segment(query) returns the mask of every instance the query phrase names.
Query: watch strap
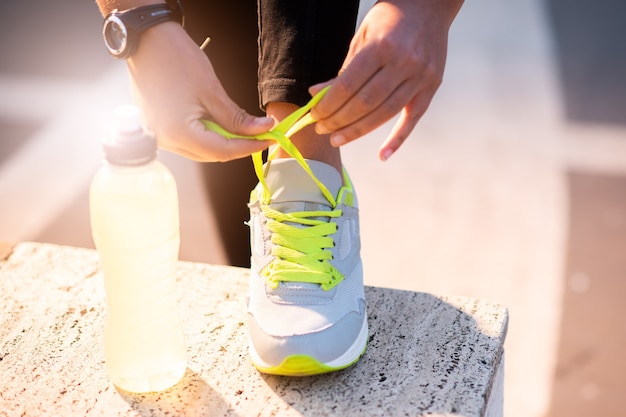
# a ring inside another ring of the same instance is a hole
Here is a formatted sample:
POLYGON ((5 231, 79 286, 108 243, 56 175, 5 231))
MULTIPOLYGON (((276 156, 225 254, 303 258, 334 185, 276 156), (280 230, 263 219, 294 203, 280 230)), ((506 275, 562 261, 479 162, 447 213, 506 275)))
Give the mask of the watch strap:
POLYGON ((141 6, 122 11, 114 10, 108 14, 104 21, 103 34, 109 52, 115 57, 121 59, 125 59, 132 55, 136 49, 139 42, 139 35, 147 29, 158 24, 169 21, 175 21, 179 23, 184 27, 184 15, 180 0, 165 0, 168 2, 141 6), (125 40, 123 46, 119 49, 109 46, 108 39, 109 27, 117 25, 125 33, 125 40))
POLYGON ((173 11, 173 15, 174 19, 180 23, 183 28, 185 27, 184 16, 184 12, 181 0, 166 0, 166 3, 170 6, 173 11))
POLYGON ((140 33, 152 26, 167 21, 175 21, 177 20, 174 12, 169 5, 163 3, 137 7, 121 12, 114 11, 110 14, 114 15, 124 13, 124 22, 127 28, 136 33, 140 33))

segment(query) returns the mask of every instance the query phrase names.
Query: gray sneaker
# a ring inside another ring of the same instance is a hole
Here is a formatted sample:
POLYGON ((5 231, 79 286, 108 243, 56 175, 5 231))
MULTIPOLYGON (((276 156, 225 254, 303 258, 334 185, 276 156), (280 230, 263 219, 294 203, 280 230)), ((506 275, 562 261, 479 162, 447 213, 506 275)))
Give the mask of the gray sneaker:
POLYGON ((317 161, 307 160, 303 164, 295 159, 276 159, 266 166, 258 186, 252 191, 250 201, 250 218, 252 258, 248 320, 251 359, 256 368, 264 373, 295 376, 313 375, 343 369, 355 363, 365 351, 368 335, 367 319, 363 283, 357 198, 345 169, 342 176, 331 166, 317 161))

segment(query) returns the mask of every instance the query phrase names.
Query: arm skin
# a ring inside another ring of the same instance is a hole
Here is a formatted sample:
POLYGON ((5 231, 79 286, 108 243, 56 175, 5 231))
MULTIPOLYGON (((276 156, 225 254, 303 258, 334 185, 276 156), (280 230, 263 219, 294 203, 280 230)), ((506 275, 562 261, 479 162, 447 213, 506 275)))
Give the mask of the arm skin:
MULTIPOLYGON (((381 0, 368 12, 353 39, 342 69, 336 79, 311 87, 310 92, 314 94, 329 84, 333 86, 325 97, 312 111, 318 122, 316 129, 319 134, 330 134, 333 146, 341 146, 373 130, 400 113, 400 118, 379 150, 379 157, 385 161, 401 146, 427 109, 442 80, 446 57, 448 30, 462 4, 463 0, 381 0)), ((192 159, 204 161, 223 161, 246 156, 267 146, 265 142, 226 139, 203 128, 200 119, 207 118, 213 120, 229 131, 243 135, 254 135, 269 130, 273 123, 271 119, 253 117, 238 107, 226 94, 206 57, 179 25, 169 22, 152 27, 143 33, 139 50, 127 61, 136 98, 143 108, 148 124, 158 135, 160 146, 192 159)), ((159 0, 96 0, 104 15, 115 8, 122 9, 153 3, 159 0)))
POLYGON ((341 146, 373 130, 400 113, 399 119, 379 150, 379 159, 386 160, 401 146, 427 109, 442 81, 447 51, 448 31, 462 4, 463 0, 388 0, 377 2, 367 14, 354 37, 342 69, 334 80, 311 87, 312 95, 329 84, 333 86, 324 98, 314 109, 312 114, 318 122, 316 129, 320 133, 331 133, 331 144, 341 146))
MULTIPOLYGON (((269 142, 242 140, 229 140, 204 128, 201 119, 213 120, 230 132, 244 136, 262 133, 272 128, 274 121, 269 118, 259 118, 248 114, 230 99, 217 78, 210 62, 204 53, 187 34, 181 26, 174 22, 165 22, 152 27, 142 33, 139 48, 127 61, 135 99, 142 109, 148 127, 156 133, 161 148, 172 151, 191 159, 201 161, 225 161, 244 157, 269 146, 269 142)), ((115 9, 124 10, 130 8, 159 2, 154 0, 96 0, 103 16, 115 9)))

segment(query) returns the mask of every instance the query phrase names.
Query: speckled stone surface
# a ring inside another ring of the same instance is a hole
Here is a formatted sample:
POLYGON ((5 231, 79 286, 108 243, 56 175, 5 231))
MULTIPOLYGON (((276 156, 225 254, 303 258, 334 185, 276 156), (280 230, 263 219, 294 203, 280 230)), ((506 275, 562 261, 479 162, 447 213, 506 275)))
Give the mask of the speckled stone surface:
POLYGON ((370 287, 366 288, 370 325, 370 339, 366 353, 358 364, 342 372, 307 378, 287 378, 260 374, 248 363, 245 318, 248 271, 243 269, 184 262, 179 263, 180 305, 188 346, 189 367, 182 381, 172 388, 161 393, 133 394, 116 389, 108 380, 103 363, 102 335, 104 322, 104 292, 97 253, 91 250, 35 243, 22 243, 11 247, 4 244, 0 265, 0 416, 341 416, 498 416, 502 414, 503 347, 508 319, 505 307, 484 301, 370 287))

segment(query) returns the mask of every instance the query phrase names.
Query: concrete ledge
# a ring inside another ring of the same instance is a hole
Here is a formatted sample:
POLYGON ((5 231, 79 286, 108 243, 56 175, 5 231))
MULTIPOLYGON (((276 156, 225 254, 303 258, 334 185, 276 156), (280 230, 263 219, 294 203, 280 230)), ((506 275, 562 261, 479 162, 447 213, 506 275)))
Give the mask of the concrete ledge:
POLYGON ((22 243, 15 246, 5 260, 0 260, 0 414, 11 416, 59 415, 118 416, 222 416, 327 416, 502 416, 503 347, 507 326, 507 310, 501 306, 484 301, 370 287, 366 288, 371 332, 367 353, 356 366, 338 373, 306 378, 290 378, 261 375, 248 363, 245 318, 248 273, 245 269, 180 262, 179 267, 181 311, 188 343, 189 369, 181 382, 166 392, 137 395, 120 391, 111 385, 104 370, 101 336, 104 322, 104 294, 97 254, 91 250, 32 243, 22 243))
POLYGON ((12 252, 13 248, 14 245, 10 243, 0 241, 0 261, 4 260, 8 258, 12 252))

